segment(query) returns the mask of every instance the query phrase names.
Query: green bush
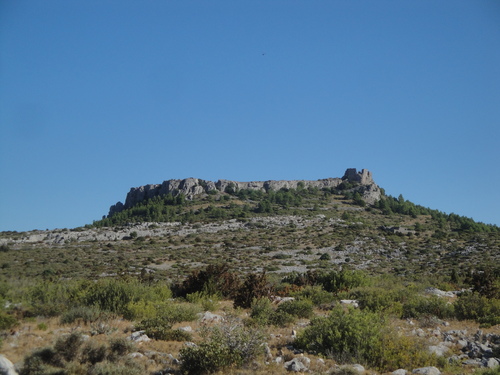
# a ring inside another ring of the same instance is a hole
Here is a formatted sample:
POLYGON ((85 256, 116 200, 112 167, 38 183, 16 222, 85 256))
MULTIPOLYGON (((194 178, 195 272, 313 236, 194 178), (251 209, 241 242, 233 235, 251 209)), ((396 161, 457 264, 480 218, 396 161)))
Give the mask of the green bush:
POLYGON ((81 359, 82 363, 89 363, 93 365, 106 359, 108 354, 108 350, 107 346, 103 344, 99 344, 93 341, 90 341, 83 346, 81 352, 81 359))
POLYGON ((28 355, 24 358, 22 366, 19 371, 19 375, 32 375, 53 374, 57 374, 61 367, 63 366, 61 358, 58 354, 54 349, 55 348, 47 347, 45 348, 37 349, 32 353, 28 355))
POLYGON ((75 332, 68 335, 59 338, 54 345, 54 349, 61 357, 67 361, 71 361, 72 359, 76 358, 78 352, 80 348, 83 343, 83 338, 81 334, 75 332))
POLYGON ((311 325, 298 335, 295 345, 300 348, 330 357, 341 363, 365 363, 380 371, 387 372, 393 371, 399 368, 411 368, 436 365, 436 357, 428 353, 424 344, 411 337, 400 336, 397 332, 393 332, 388 329, 385 321, 380 314, 366 310, 350 309, 345 310, 340 307, 335 307, 328 317, 319 317, 312 320, 311 325))
POLYGON ((349 309, 346 311, 340 307, 333 309, 328 317, 319 317, 312 320, 311 325, 299 334, 295 342, 298 347, 313 352, 322 354, 331 357, 337 361, 341 362, 348 361, 355 361, 368 363, 373 362, 372 354, 372 349, 380 342, 384 320, 379 314, 371 312, 354 309, 349 309))
POLYGON ((322 285, 325 290, 332 293, 337 294, 341 292, 345 292, 357 287, 368 285, 370 281, 365 272, 354 270, 353 271, 344 269, 340 271, 332 271, 328 273, 318 276, 317 282, 322 285))
POLYGON ((204 342, 195 347, 182 348, 180 354, 182 361, 181 367, 183 372, 189 374, 197 374, 212 373, 225 368, 236 365, 239 365, 240 357, 235 353, 231 352, 229 348, 221 343, 211 341, 207 342, 204 342))
POLYGON ((192 337, 191 333, 185 331, 180 329, 170 329, 164 333, 163 337, 159 338, 154 337, 154 338, 166 341, 175 341, 182 342, 191 341, 192 337))
POLYGON ((454 304, 455 312, 458 319, 466 320, 467 319, 474 320, 480 323, 484 326, 488 326, 500 324, 500 299, 490 299, 476 292, 471 293, 465 293, 460 296, 454 304))
POLYGON ((123 315, 125 319, 132 320, 138 320, 149 319, 155 317, 160 309, 169 303, 157 303, 145 300, 141 300, 137 301, 132 301, 127 304, 125 311, 123 315))
POLYGON ((455 315, 453 304, 449 303, 444 299, 437 296, 426 297, 418 295, 406 302, 403 306, 402 318, 419 318, 427 316, 434 316, 441 319, 453 318, 455 315))
POLYGON ((253 301, 250 314, 251 322, 260 325, 272 325, 284 327, 294 322, 297 317, 302 318, 309 318, 313 312, 313 306, 311 301, 305 300, 286 301, 281 304, 275 309, 272 305, 271 301, 267 298, 260 298, 253 301))
POLYGON ((154 339, 161 340, 166 340, 171 330, 172 324, 171 322, 165 319, 158 317, 155 318, 147 319, 140 322, 140 324, 136 327, 140 330, 144 330, 146 334, 150 337, 154 339))
POLYGON ((7 330, 17 325, 18 323, 17 319, 14 317, 4 312, 0 311, 0 331, 5 330, 7 330))
POLYGON ((295 316, 288 313, 282 310, 276 310, 270 315, 269 320, 269 324, 281 327, 285 327, 295 322, 296 318, 295 316))
POLYGON ((254 299, 252 303, 251 308, 250 316, 254 322, 260 325, 267 325, 269 322, 272 315, 275 311, 270 300, 264 297, 265 298, 254 299))
POLYGON ((298 291, 295 291, 290 294, 297 299, 306 299, 311 301, 316 306, 333 302, 336 298, 333 293, 328 292, 324 290, 321 286, 306 286, 298 291))
POLYGON ((197 315, 200 311, 200 307, 189 303, 170 303, 165 305, 158 311, 157 315, 162 318, 172 323, 176 323, 183 322, 193 321, 197 319, 197 315))
POLYGON ((102 310, 124 315, 129 314, 128 306, 130 303, 139 301, 158 302, 165 301, 172 297, 171 290, 165 285, 157 284, 152 286, 140 283, 137 279, 102 279, 91 285, 86 291, 82 298, 85 305, 94 306, 102 310))
POLYGON ((182 362, 181 371, 190 374, 212 373, 228 367, 238 367, 248 363, 263 352, 263 347, 264 339, 262 335, 258 330, 252 329, 248 329, 237 323, 230 321, 221 326, 213 328, 205 333, 205 340, 196 347, 188 347, 181 349, 180 354, 182 362))
POLYGON ((403 306, 401 302, 400 290, 386 290, 385 288, 377 287, 364 287, 355 290, 350 293, 349 297, 358 301, 360 309, 367 309, 373 312, 383 312, 386 314, 393 314, 399 317, 403 312, 403 306))
POLYGON ((81 283, 72 281, 60 282, 50 282, 44 281, 38 283, 30 288, 27 292, 25 296, 27 303, 31 308, 31 313, 37 316, 45 316, 49 317, 54 316, 58 316, 69 308, 77 303, 81 290, 81 283))
POLYGON ((135 363, 136 362, 130 361, 124 364, 104 361, 97 363, 88 370, 88 375, 140 375, 144 374, 144 370, 135 363))
POLYGON ((197 306, 187 303, 177 304, 169 303, 171 304, 164 305, 161 310, 157 311, 156 316, 142 320, 137 328, 146 331, 145 333, 152 338, 159 340, 172 341, 187 341, 191 338, 190 334, 181 331, 177 332, 171 329, 173 324, 186 321, 192 321, 197 318, 197 314, 200 310, 197 306))
POLYGON ((313 314, 313 303, 309 300, 303 299, 305 300, 297 300, 287 301, 280 304, 277 309, 277 312, 283 312, 296 317, 301 318, 310 318, 313 314))
POLYGON ((62 314, 60 320, 61 324, 70 324, 76 321, 80 321, 85 324, 94 322, 98 320, 101 316, 101 312, 98 308, 91 306, 92 307, 84 306, 76 306, 67 311, 62 314))
POLYGON ((110 340, 109 345, 111 353, 114 355, 121 357, 133 351, 134 349, 134 344, 126 339, 124 338, 115 338, 110 340))
POLYGON ((429 353, 428 348, 428 343, 418 338, 398 335, 398 332, 386 329, 383 329, 381 339, 373 349, 372 358, 370 362, 373 367, 383 372, 391 372, 403 368, 415 368, 429 366, 437 366, 439 359, 433 354, 429 353))
POLYGON ((111 279, 100 279, 99 281, 90 287, 84 297, 84 303, 87 305, 94 306, 102 310, 121 314, 125 314, 127 304, 136 299, 140 299, 140 295, 137 294, 137 284, 132 281, 128 282, 123 280, 111 279))
POLYGON ((204 311, 216 311, 220 298, 216 293, 211 295, 205 292, 201 291, 202 292, 196 292, 186 295, 186 299, 188 302, 200 305, 204 311))
POLYGON ((500 366, 497 366, 497 367, 489 369, 484 369, 476 370, 474 373, 474 374, 479 375, 500 375, 500 366))

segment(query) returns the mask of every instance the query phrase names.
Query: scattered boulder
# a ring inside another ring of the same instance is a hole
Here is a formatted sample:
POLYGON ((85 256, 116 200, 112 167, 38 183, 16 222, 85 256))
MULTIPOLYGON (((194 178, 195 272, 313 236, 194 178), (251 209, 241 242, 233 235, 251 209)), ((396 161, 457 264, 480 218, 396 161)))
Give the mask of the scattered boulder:
POLYGON ((494 358, 487 358, 489 359, 484 359, 482 362, 484 367, 491 368, 495 368, 499 366, 500 366, 500 359, 494 358))
POLYGON ((133 332, 128 338, 130 340, 136 342, 147 342, 152 340, 145 334, 145 331, 135 331, 137 332, 133 332))
POLYGON ((456 297, 458 292, 454 291, 448 291, 450 292, 443 291, 439 289, 432 287, 428 287, 430 288, 426 288, 425 291, 428 295, 429 294, 435 295, 441 297, 447 297, 451 298, 456 297))
POLYGON ((340 303, 344 305, 349 305, 354 307, 357 308, 359 307, 359 302, 356 300, 340 300, 340 303))
POLYGON ((393 370, 392 375, 407 375, 407 370, 403 369, 399 369, 394 371, 393 370))
POLYGON ((355 364, 350 367, 352 368, 358 372, 359 374, 363 374, 365 372, 365 368, 361 365, 359 364, 355 364))
POLYGON ((441 373, 439 369, 433 366, 428 366, 430 367, 424 367, 415 369, 411 372, 414 374, 429 375, 440 375, 441 373))
POLYGON ((289 371, 296 372, 305 372, 309 370, 310 360, 308 357, 297 357, 295 358, 294 358, 290 361, 284 363, 284 367, 289 371))
POLYGON ((222 316, 215 314, 214 314, 209 311, 204 312, 206 313, 199 313, 200 319, 201 322, 205 323, 220 322, 224 320, 222 316))
POLYGON ((443 343, 438 344, 440 345, 433 346, 429 346, 428 349, 430 353, 440 357, 442 356, 449 351, 449 348, 445 345, 443 345, 443 343))
POLYGON ((18 374, 12 362, 7 358, 4 355, 0 354, 0 375, 18 375, 18 374))
POLYGON ((144 356, 145 355, 139 352, 132 352, 134 353, 130 353, 126 356, 129 358, 135 359, 136 358, 143 358, 144 356))

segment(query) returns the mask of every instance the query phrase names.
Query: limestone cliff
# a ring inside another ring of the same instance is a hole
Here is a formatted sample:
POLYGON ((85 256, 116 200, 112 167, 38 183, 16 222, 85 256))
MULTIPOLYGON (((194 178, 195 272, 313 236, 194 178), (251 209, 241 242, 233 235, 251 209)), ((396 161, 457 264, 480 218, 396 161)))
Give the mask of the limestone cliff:
POLYGON ((314 187, 321 189, 324 188, 337 188, 344 180, 356 186, 351 189, 359 192, 368 204, 372 204, 380 199, 381 193, 379 188, 374 182, 370 171, 363 169, 359 172, 354 168, 348 168, 342 178, 329 178, 317 180, 285 180, 277 181, 273 180, 265 181, 260 181, 242 182, 226 180, 219 180, 216 182, 194 178, 167 180, 160 184, 151 184, 133 188, 128 192, 124 205, 121 201, 110 207, 109 216, 128 208, 132 207, 136 204, 144 200, 159 196, 170 194, 176 196, 183 193, 187 200, 192 200, 195 196, 206 194, 211 191, 225 192, 230 188, 235 190, 248 189, 258 190, 267 192, 271 190, 277 191, 283 188, 291 189, 295 189, 300 185, 305 188, 314 187))

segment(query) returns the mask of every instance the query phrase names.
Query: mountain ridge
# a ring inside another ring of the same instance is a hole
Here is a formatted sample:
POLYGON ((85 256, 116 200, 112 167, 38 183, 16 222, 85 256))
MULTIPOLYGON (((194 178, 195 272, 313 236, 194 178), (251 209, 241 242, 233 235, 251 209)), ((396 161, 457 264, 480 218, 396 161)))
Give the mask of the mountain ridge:
POLYGON ((231 189, 240 190, 254 190, 266 192, 271 191, 278 191, 282 189, 313 188, 338 188, 344 181, 355 185, 352 190, 361 194, 364 201, 369 204, 373 204, 381 198, 381 191, 378 185, 373 180, 372 172, 364 169, 358 172, 355 168, 348 168, 341 178, 329 178, 314 180, 274 180, 242 182, 230 180, 220 179, 216 182, 196 178, 176 179, 167 180, 160 184, 150 184, 137 187, 131 188, 125 199, 125 203, 118 202, 110 207, 108 217, 120 212, 148 199, 160 196, 165 196, 170 194, 174 196, 183 195, 186 199, 191 200, 196 196, 203 194, 210 194, 210 192, 226 192, 231 189))

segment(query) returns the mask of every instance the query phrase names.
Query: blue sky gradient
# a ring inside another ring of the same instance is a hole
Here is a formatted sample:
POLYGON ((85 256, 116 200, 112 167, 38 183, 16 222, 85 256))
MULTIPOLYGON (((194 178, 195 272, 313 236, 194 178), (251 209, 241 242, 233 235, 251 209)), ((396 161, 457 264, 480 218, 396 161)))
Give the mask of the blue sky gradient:
POLYGON ((0 230, 72 228, 100 219, 112 204, 124 200, 129 188, 176 178, 196 177, 211 180, 317 179, 342 176, 346 168, 371 169, 376 182, 390 194, 424 206, 469 217, 482 222, 500 224, 500 1, 438 1, 289 1, 126 1, 6 0, 0 4, 0 230))

